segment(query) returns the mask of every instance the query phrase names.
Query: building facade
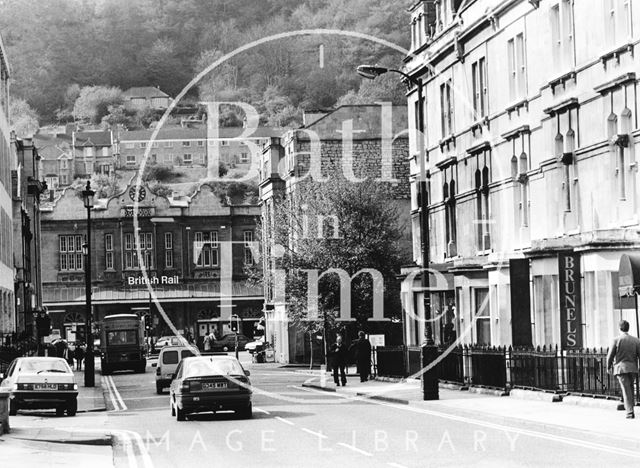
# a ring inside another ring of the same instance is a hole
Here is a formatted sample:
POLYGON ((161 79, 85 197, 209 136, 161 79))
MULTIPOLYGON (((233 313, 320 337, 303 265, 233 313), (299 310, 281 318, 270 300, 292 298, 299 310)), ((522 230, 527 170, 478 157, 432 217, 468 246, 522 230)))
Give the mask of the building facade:
MULTIPOLYGON (((308 181, 334 177, 346 178, 354 183, 383 183, 390 189, 389 204, 397 204, 399 213, 407 213, 397 220, 398 226, 407 228, 406 251, 410 251, 410 198, 407 125, 405 108, 376 104, 372 105, 349 105, 305 116, 306 126, 284 133, 281 138, 272 138, 263 150, 260 168, 260 196, 262 212, 262 234, 263 271, 268 341, 273 344, 277 362, 309 362, 309 341, 300 330, 288 320, 286 304, 277 278, 278 260, 274 237, 278 199, 294 200, 298 189, 308 181)), ((394 325, 391 320, 394 311, 388 310, 382 319, 368 320, 369 332, 384 335, 390 345, 396 336, 394 325)), ((355 323, 355 319, 340 324, 352 338, 356 337, 355 323)), ((402 339, 399 328, 397 338, 402 339)))
POLYGON ((123 93, 124 104, 126 109, 140 111, 149 109, 154 110, 160 110, 167 109, 171 103, 171 99, 169 95, 165 93, 158 88, 150 86, 145 87, 133 87, 126 90, 123 93))
POLYGON ((15 154, 12 148, 12 141, 9 123, 9 78, 10 70, 4 46, 0 38, 0 335, 16 332, 15 313, 14 276, 13 253, 14 249, 13 242, 13 211, 12 200, 14 192, 12 174, 15 170, 16 164, 15 154))
MULTIPOLYGON (((461 342, 490 345, 558 345, 565 349, 608 345, 616 332, 616 321, 625 317, 636 330, 637 317, 633 302, 618 296, 618 265, 622 254, 636 251, 640 245, 638 230, 638 170, 634 146, 639 134, 637 111, 638 40, 640 36, 640 8, 632 1, 587 2, 570 0, 516 0, 484 1, 424 0, 411 5, 412 50, 405 60, 405 71, 421 82, 425 103, 418 103, 416 86, 408 96, 410 122, 422 111, 426 117, 424 136, 426 164, 429 171, 429 255, 439 281, 431 292, 431 317, 436 318, 435 339, 443 342, 446 325, 461 342)), ((407 317, 405 335, 408 345, 423 342, 425 313, 418 281, 408 275, 401 293, 407 317)), ((420 264, 422 244, 416 222, 414 226, 414 258, 420 264)), ((411 139, 412 173, 417 176, 419 149, 415 138, 411 139)), ((416 221, 421 216, 414 183, 413 205, 416 221)))
MULTIPOLYGON (((99 200, 91 212, 92 230, 92 295, 94 318, 98 323, 106 315, 116 313, 145 312, 150 309, 153 317, 153 334, 157 336, 174 334, 165 320, 165 314, 181 333, 190 333, 196 340, 214 329, 219 335, 228 332, 231 315, 236 314, 242 319, 241 332, 251 337, 262 312, 262 290, 246 282, 245 265, 256 261, 254 231, 259 209, 256 205, 228 206, 210 185, 203 184, 192 197, 168 198, 154 194, 148 186, 141 186, 138 191, 133 183, 121 193, 108 199, 99 200), (136 197, 139 204, 137 212, 138 231, 134 227, 136 197)), ((42 253, 44 301, 52 318, 52 327, 69 339, 81 339, 84 334, 85 285, 83 248, 87 231, 87 212, 79 193, 69 187, 57 201, 42 212, 42 240, 49 248, 42 253)))

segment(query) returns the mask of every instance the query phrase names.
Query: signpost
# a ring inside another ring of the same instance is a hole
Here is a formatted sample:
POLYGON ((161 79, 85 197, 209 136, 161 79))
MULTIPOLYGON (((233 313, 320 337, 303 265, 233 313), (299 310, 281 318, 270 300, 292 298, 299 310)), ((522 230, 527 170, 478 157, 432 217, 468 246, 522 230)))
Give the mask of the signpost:
POLYGON ((235 333, 235 356, 237 360, 239 358, 238 343, 238 335, 239 323, 240 317, 236 314, 232 314, 231 317, 230 321, 230 325, 231 331, 235 333))

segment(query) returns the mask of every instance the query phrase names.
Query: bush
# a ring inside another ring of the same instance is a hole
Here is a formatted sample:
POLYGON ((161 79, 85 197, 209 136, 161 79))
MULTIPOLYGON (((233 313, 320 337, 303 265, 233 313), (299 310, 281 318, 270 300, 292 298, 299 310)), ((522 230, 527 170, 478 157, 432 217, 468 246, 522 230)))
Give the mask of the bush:
POLYGON ((179 172, 173 168, 168 166, 157 164, 145 166, 145 172, 143 176, 143 180, 146 181, 155 180, 159 182, 163 182, 167 183, 173 181, 183 174, 179 172))

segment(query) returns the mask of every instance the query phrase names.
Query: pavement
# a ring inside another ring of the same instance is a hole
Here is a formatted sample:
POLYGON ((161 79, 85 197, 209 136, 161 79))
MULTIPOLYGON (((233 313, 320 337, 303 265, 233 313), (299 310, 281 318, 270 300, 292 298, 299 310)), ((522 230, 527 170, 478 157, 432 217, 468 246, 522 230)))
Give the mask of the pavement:
MULTIPOLYGON (((460 389, 454 386, 440 384, 438 401, 423 401, 420 379, 411 379, 394 382, 373 380, 362 383, 354 379, 348 380, 347 386, 336 387, 330 376, 323 377, 316 375, 305 382, 302 386, 330 392, 334 392, 347 398, 374 400, 446 413, 452 416, 470 417, 498 424, 504 424, 561 434, 567 429, 626 442, 640 450, 640 420, 626 420, 624 411, 618 411, 618 401, 597 399, 584 397, 565 397, 565 401, 554 401, 553 395, 542 392, 522 390, 506 397, 503 392, 487 390, 478 392, 460 389)), ((640 419, 640 410, 636 414, 640 419)))
MULTIPOLYGON (((0 436, 0 450, 3 466, 39 467, 78 466, 85 464, 87 459, 91 459, 92 468, 114 467, 113 445, 118 443, 119 435, 113 435, 108 431, 83 428, 64 427, 81 416, 59 418, 42 411, 25 411, 14 417, 10 417, 11 432, 0 436), (41 417, 37 425, 28 424, 25 415, 41 417)), ((74 371, 78 385, 78 413, 90 413, 107 411, 100 372, 96 371, 94 387, 84 387, 84 371, 74 371)))

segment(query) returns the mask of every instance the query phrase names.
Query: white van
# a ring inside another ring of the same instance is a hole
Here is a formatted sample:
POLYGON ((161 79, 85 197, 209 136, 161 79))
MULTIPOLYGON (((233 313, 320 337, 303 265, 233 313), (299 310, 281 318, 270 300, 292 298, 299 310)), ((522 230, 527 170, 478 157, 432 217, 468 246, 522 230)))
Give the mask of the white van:
POLYGON ((152 364, 152 366, 157 366, 156 373, 156 391, 158 394, 162 394, 164 388, 169 386, 171 382, 173 374, 175 374, 177 367, 181 360, 187 357, 196 356, 199 354, 198 350, 192 346, 164 346, 159 354, 157 364, 152 364))

